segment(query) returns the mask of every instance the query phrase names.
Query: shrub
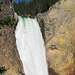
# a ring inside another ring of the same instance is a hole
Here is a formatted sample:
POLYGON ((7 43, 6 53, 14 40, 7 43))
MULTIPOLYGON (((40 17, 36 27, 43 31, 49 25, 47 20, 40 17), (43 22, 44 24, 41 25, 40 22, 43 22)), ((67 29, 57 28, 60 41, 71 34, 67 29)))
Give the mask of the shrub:
POLYGON ((14 20, 11 16, 7 16, 2 19, 0 19, 0 27, 5 25, 9 26, 13 26, 11 25, 15 24, 15 18, 14 20))
POLYGON ((4 73, 8 70, 9 70, 9 68, 5 68, 5 65, 4 67, 0 67, 0 74, 2 75, 4 73))

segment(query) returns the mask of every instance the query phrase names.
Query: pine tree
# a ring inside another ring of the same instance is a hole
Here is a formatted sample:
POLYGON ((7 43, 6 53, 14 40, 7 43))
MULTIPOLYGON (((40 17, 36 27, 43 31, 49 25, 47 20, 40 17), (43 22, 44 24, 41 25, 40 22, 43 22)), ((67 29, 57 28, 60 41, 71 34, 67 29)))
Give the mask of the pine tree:
POLYGON ((59 0, 29 0, 31 1, 27 0, 23 0, 21 1, 19 0, 19 3, 17 5, 16 3, 14 4, 15 10, 18 14, 19 15, 23 16, 21 15, 25 16, 26 15, 35 15, 40 12, 40 13, 43 12, 47 11, 49 8, 51 6, 59 0))

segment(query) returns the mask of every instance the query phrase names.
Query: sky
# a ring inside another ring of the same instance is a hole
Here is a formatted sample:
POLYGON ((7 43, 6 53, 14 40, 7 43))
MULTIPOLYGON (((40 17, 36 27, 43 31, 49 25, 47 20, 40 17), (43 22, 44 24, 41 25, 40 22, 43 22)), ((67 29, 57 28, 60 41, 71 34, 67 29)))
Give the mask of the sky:
MULTIPOLYGON (((18 0, 13 0, 17 3, 20 1, 18 0)), ((25 1, 29 1, 31 0, 27 0, 25 1)), ((19 0, 21 1, 23 0, 19 0)))

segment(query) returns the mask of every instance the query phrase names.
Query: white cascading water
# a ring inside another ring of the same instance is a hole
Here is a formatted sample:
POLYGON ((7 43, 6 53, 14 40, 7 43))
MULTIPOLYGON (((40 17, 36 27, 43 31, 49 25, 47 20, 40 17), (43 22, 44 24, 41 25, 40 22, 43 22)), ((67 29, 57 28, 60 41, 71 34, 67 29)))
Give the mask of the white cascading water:
POLYGON ((18 19, 19 17, 19 21, 17 26, 16 29, 15 33, 16 41, 17 48, 20 56, 20 58, 23 64, 23 68, 26 75, 48 75, 48 69, 46 59, 46 54, 45 50, 44 43, 40 29, 39 25, 36 19, 27 18, 23 18, 19 16, 18 19))

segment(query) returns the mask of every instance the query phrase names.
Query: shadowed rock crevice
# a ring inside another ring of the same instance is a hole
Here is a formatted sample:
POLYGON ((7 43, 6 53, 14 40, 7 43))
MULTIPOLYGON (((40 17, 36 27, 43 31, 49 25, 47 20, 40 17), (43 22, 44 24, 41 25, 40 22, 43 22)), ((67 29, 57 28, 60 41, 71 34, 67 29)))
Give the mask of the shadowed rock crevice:
POLYGON ((60 75, 58 74, 51 68, 49 68, 49 75, 60 75))

